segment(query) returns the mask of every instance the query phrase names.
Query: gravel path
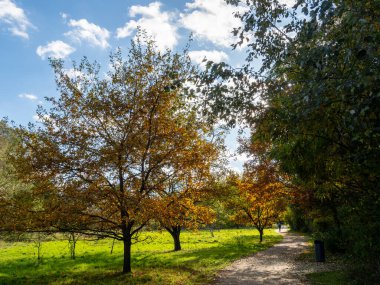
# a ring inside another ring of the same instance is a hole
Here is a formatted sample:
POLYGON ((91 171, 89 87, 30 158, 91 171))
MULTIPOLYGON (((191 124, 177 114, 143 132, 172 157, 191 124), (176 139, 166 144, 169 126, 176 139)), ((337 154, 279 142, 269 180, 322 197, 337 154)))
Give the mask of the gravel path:
POLYGON ((318 263, 313 261, 301 260, 297 260, 301 253, 307 251, 309 248, 306 237, 292 233, 287 233, 285 228, 282 233, 285 236, 281 242, 266 250, 253 255, 244 259, 238 260, 220 272, 218 277, 215 280, 215 285, 256 285, 260 284, 271 285, 285 284, 300 285, 308 284, 306 280, 305 274, 320 271, 329 271, 335 268, 335 264, 329 263, 318 263))

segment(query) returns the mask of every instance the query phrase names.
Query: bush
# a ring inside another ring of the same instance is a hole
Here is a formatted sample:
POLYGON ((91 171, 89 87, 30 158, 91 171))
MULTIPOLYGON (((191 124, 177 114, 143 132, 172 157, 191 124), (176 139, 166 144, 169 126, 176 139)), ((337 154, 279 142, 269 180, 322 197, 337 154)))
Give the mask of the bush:
POLYGON ((302 209, 297 205, 290 205, 289 207, 288 205, 285 215, 285 219, 286 223, 290 226, 290 229, 307 233, 311 232, 311 223, 304 210, 302 209))

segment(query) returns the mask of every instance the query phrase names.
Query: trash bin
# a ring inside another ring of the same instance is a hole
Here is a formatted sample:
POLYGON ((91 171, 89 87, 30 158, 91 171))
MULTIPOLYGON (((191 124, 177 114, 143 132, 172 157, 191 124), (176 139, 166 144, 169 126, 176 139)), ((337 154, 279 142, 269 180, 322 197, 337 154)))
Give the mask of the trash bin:
POLYGON ((315 240, 314 242, 315 248, 315 252, 316 262, 325 262, 325 257, 324 242, 319 240, 315 240))

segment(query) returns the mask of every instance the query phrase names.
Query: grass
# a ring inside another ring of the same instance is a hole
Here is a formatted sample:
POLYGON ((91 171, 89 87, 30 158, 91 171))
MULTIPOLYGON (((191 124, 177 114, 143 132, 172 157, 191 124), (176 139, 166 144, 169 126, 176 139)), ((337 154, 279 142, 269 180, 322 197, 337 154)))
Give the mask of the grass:
POLYGON ((349 284, 349 280, 345 272, 341 270, 324 272, 313 273, 307 274, 307 278, 310 280, 313 285, 345 285, 349 284))
POLYGON ((266 230, 263 243, 259 243, 258 231, 251 229, 226 230, 214 231, 214 237, 209 231, 185 232, 181 234, 182 251, 173 253, 173 242, 171 236, 165 232, 147 232, 143 234, 142 239, 149 237, 146 241, 134 244, 132 250, 132 274, 128 275, 120 274, 122 266, 122 242, 115 242, 113 254, 110 253, 112 241, 107 239, 95 241, 78 240, 75 260, 70 259, 69 254, 68 242, 55 240, 43 242, 42 247, 42 260, 37 260, 37 249, 34 243, 17 242, 13 243, 0 242, 0 284, 185 284, 204 284, 212 280, 216 272, 238 258, 266 249, 283 238, 272 229, 266 230))

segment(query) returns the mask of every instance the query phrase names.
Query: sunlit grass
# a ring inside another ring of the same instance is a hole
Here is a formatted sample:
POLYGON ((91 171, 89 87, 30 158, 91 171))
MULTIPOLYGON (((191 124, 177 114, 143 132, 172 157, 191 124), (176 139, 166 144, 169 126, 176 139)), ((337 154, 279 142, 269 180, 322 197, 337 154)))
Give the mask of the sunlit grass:
POLYGON ((165 232, 146 232, 141 237, 144 241, 133 245, 132 252, 132 274, 127 276, 120 274, 123 259, 122 254, 122 242, 115 242, 113 253, 111 255, 112 240, 107 239, 95 241, 78 240, 75 260, 70 259, 68 241, 60 240, 47 241, 42 243, 42 261, 37 261, 37 249, 33 242, 0 243, 0 284, 203 284, 212 280, 216 271, 239 258, 267 248, 283 238, 273 230, 267 230, 264 236, 264 242, 260 244, 257 230, 249 229, 213 231, 214 237, 209 231, 185 232, 181 233, 182 251, 173 253, 173 242, 170 235, 165 232))

